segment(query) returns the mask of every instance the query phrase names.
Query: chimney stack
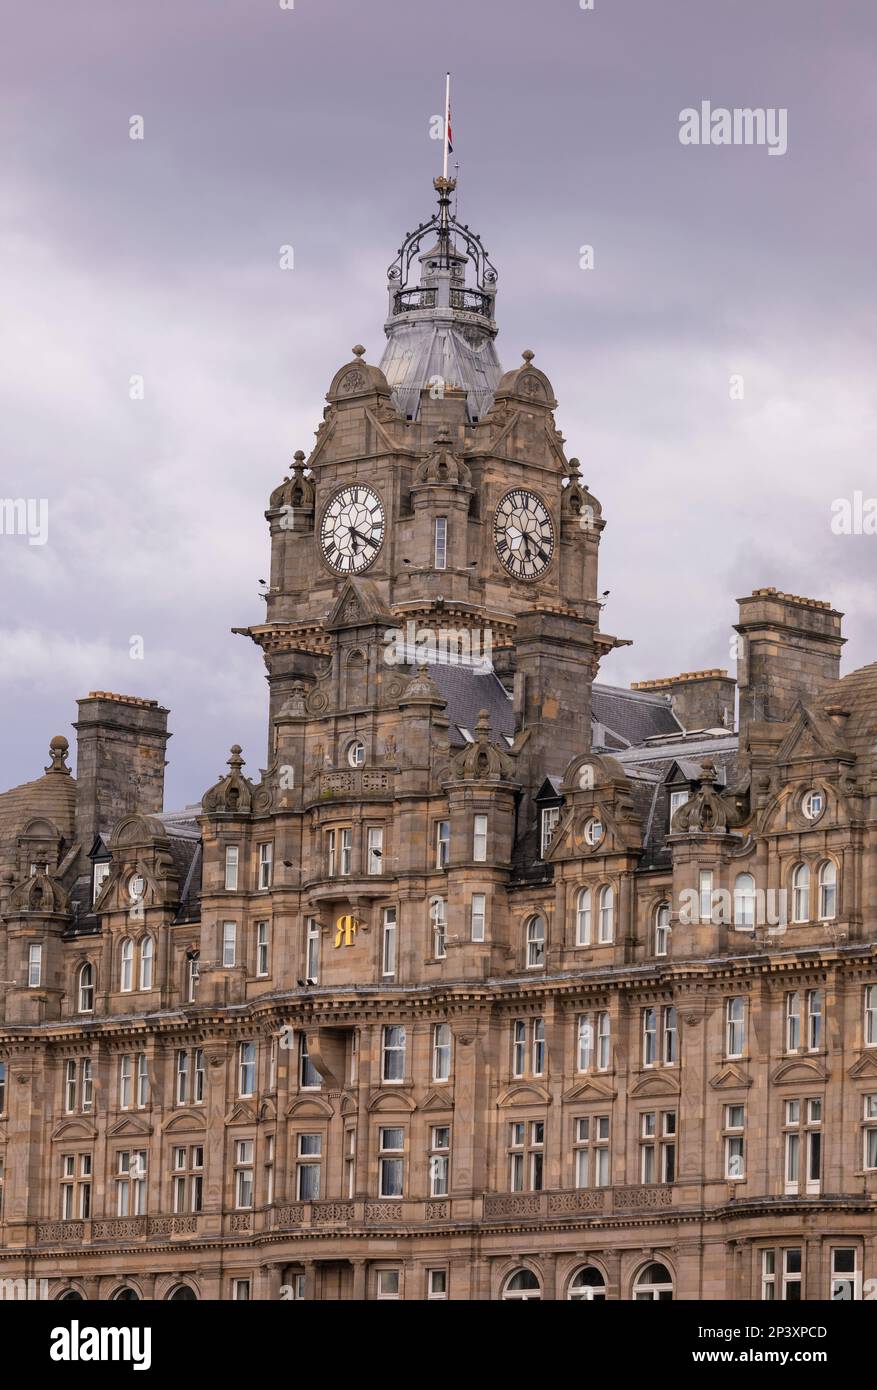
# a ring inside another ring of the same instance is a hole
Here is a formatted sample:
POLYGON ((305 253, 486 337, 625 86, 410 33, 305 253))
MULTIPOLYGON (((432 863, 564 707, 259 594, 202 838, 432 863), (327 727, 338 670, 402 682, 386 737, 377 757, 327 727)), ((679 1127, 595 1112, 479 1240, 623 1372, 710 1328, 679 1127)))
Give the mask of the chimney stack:
POLYGON ((74 726, 77 732, 77 795, 76 834, 84 854, 88 853, 96 835, 107 836, 118 821, 130 813, 156 814, 163 810, 165 754, 169 734, 167 728, 168 711, 154 700, 97 691, 78 701, 79 717, 74 726))
POLYGON ((841 632, 842 613, 834 610, 829 602, 778 592, 774 587, 753 590, 752 595, 738 600, 740 619, 734 630, 741 636, 738 645, 738 667, 740 746, 745 747, 748 727, 751 722, 787 720, 798 697, 808 702, 824 694, 838 680, 841 648, 845 641, 841 632))
POLYGON ((682 673, 675 677, 650 680, 631 684, 632 690, 656 692, 670 696, 673 712, 685 731, 719 728, 734 729, 735 681, 725 669, 712 668, 704 670, 682 673))

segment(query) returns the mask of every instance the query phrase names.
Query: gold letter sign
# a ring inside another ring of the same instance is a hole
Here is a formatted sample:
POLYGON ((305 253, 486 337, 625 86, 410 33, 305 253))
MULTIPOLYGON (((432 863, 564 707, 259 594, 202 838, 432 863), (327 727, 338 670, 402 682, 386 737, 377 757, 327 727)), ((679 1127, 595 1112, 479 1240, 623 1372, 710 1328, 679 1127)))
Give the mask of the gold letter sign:
POLYGON ((359 925, 357 919, 351 915, 345 915, 338 918, 335 927, 335 939, 334 944, 336 948, 343 945, 348 947, 354 945, 354 937, 359 925))

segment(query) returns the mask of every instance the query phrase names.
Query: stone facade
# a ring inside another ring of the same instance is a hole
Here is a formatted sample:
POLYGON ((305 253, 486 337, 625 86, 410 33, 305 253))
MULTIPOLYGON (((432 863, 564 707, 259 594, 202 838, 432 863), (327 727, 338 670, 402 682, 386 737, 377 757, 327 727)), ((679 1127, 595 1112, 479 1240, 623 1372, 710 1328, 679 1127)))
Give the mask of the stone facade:
POLYGON ((877 664, 839 680, 840 616, 823 603, 761 589, 740 601, 740 739, 726 716, 735 692, 724 672, 700 671, 619 691, 595 683, 600 660, 619 640, 599 632, 598 544, 605 521, 554 423, 555 393, 530 352, 506 375, 476 377, 478 351, 493 351, 495 272, 451 220, 441 182, 419 288, 392 267, 387 376, 357 349, 333 377, 316 443, 270 497, 271 576, 264 621, 245 631, 263 652, 270 688, 267 769, 250 778, 239 747, 200 803, 176 814, 161 810, 168 712, 155 702, 98 692, 79 702, 77 777, 70 775, 66 739, 53 738, 45 775, 0 796, 2 1278, 46 1279, 50 1298, 729 1298, 862 1296, 877 1276, 877 844, 877 664), (460 363, 460 380, 412 377, 419 335, 429 342, 422 361, 460 363), (459 245, 479 277, 467 288, 459 245))

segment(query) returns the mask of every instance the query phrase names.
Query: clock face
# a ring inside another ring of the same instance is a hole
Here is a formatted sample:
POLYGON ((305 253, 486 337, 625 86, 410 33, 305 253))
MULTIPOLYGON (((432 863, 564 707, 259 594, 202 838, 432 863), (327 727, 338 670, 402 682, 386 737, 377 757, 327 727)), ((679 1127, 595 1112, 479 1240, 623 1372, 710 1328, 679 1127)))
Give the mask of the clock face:
POLYGON ((545 505, 537 495, 529 491, 517 489, 503 496, 496 510, 494 525, 494 541, 499 559, 508 572, 516 578, 527 580, 538 578, 547 568, 551 560, 554 547, 554 532, 550 515, 545 505))
POLYGON ((368 568, 377 556, 383 541, 385 522, 383 506, 376 492, 366 486, 352 485, 339 490, 331 499, 323 515, 320 534, 321 545, 326 562, 332 569, 341 574, 358 573, 368 568))

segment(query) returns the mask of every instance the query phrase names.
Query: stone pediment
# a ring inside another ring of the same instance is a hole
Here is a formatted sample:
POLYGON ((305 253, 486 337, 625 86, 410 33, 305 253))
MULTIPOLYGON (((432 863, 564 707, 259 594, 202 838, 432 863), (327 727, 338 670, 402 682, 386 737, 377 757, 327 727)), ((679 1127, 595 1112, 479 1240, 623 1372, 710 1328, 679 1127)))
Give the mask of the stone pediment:
POLYGON ((740 1067, 734 1064, 729 1064, 724 1067, 710 1079, 709 1084, 713 1090, 728 1090, 744 1088, 749 1088, 753 1083, 751 1076, 747 1075, 740 1067))
POLYGON ((80 1118, 63 1119, 56 1127, 52 1133, 52 1140, 68 1142, 76 1140, 91 1141, 97 1139, 97 1130, 94 1125, 80 1118))
POLYGON ((823 1063, 819 1060, 801 1057, 790 1059, 780 1063, 774 1070, 770 1078, 772 1084, 780 1084, 811 1085, 828 1080, 828 1073, 823 1063))
POLYGON ((153 1132, 152 1126, 141 1116, 134 1114, 126 1114, 107 1129, 107 1137, 111 1138, 130 1137, 136 1139, 141 1139, 149 1135, 153 1132))
POLYGON ((224 1121, 225 1125, 252 1125, 256 1123, 256 1115, 254 1110, 249 1104, 243 1103, 237 1103, 226 1115, 224 1121))
POLYGON ((853 1079, 877 1077, 877 1055, 872 1051, 865 1051, 861 1056, 848 1070, 848 1075, 853 1079))
POLYGON ((383 1111, 398 1112, 402 1109, 412 1113, 417 1107, 413 1099, 405 1091, 387 1088, 374 1092, 368 1101, 368 1109, 370 1113, 383 1111))
POLYGON ((795 709, 790 730, 777 750, 776 762, 782 764, 813 759, 823 760, 840 757, 850 759, 852 755, 843 743, 834 724, 827 718, 818 716, 799 700, 795 709))
POLYGON ((629 1095, 636 1098, 674 1096, 678 1096, 681 1088, 677 1067, 673 1072, 661 1070, 643 1075, 629 1091, 629 1095))
POLYGON ((348 629, 354 627, 368 626, 378 623, 388 624, 390 619, 373 586, 369 581, 348 579, 344 585, 326 621, 325 627, 328 631, 348 629))
POLYGON ((163 1134, 179 1132, 202 1131, 206 1129, 206 1121, 202 1112, 189 1110, 174 1115, 172 1119, 163 1127, 163 1134))
POLYGON ((595 1077, 588 1077, 579 1084, 575 1085, 564 1092, 562 1098, 564 1102, 609 1102, 614 1099, 617 1093, 616 1089, 602 1079, 595 1077))
POLYGON ((427 1095, 418 1108, 424 1111, 445 1111, 453 1109, 453 1094, 449 1089, 442 1091, 434 1089, 427 1095))
POLYGON ((335 1114, 334 1109, 328 1101, 317 1095, 300 1097, 292 1102, 286 1111, 286 1117, 309 1118, 330 1118, 335 1114))
POLYGON ((508 1108, 520 1105, 551 1104, 551 1096, 548 1090, 543 1086, 531 1082, 525 1083, 513 1084, 498 1096, 496 1104, 498 1108, 508 1108))

